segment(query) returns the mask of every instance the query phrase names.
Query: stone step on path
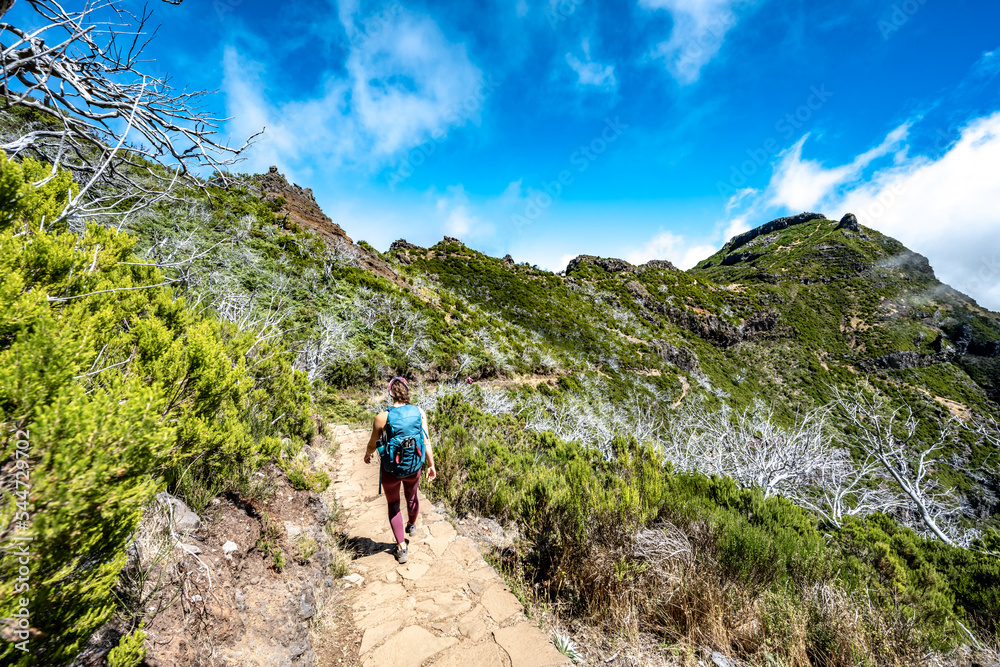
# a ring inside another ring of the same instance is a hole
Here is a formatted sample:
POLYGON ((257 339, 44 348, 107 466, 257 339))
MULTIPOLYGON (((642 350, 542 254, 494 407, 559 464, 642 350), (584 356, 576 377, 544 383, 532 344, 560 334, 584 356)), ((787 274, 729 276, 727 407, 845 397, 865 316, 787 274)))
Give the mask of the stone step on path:
POLYGON ((363 457, 370 432, 335 426, 334 439, 340 445, 330 490, 344 511, 344 529, 354 549, 364 554, 351 562, 353 589, 349 593, 354 625, 363 632, 360 655, 363 667, 552 667, 573 664, 555 648, 538 627, 527 620, 521 604, 468 538, 458 536, 453 526, 438 513, 420 492, 421 513, 416 534, 410 538, 408 564, 400 566, 390 552, 396 544, 388 522, 385 495, 378 495, 378 463, 364 464, 363 457))

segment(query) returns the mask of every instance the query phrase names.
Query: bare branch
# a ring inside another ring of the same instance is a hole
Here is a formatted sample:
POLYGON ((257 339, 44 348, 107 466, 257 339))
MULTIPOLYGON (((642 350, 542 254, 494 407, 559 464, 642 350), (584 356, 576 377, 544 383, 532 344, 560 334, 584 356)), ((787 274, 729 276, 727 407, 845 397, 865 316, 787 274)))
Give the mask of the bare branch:
POLYGON ((870 459, 879 463, 884 471, 898 486, 910 501, 910 509, 918 515, 923 525, 934 535, 949 545, 958 546, 956 539, 946 532, 946 522, 960 515, 958 503, 930 474, 937 460, 937 455, 954 434, 950 423, 943 426, 937 441, 917 452, 911 445, 919 424, 911 407, 907 405, 892 407, 885 398, 866 384, 859 384, 855 391, 849 393, 839 388, 834 388, 834 403, 842 416, 859 432, 858 444, 870 459))
MULTIPOLYGON (((38 120, 11 135, 0 137, 0 148, 13 157, 29 154, 52 165, 51 177, 60 167, 70 170, 80 187, 62 214, 63 219, 79 217, 125 220, 136 211, 169 195, 178 182, 197 185, 194 173, 222 170, 235 162, 257 135, 236 148, 217 136, 222 123, 229 119, 212 116, 201 107, 205 91, 190 92, 173 90, 167 75, 142 71, 150 63, 141 57, 155 30, 149 30, 150 12, 132 13, 122 0, 101 0, 86 3, 80 11, 69 11, 53 0, 25 0, 43 20, 43 26, 30 32, 0 21, 0 63, 3 73, 0 90, 6 105, 32 109, 38 120)), ((163 0, 177 5, 181 0, 163 0)))

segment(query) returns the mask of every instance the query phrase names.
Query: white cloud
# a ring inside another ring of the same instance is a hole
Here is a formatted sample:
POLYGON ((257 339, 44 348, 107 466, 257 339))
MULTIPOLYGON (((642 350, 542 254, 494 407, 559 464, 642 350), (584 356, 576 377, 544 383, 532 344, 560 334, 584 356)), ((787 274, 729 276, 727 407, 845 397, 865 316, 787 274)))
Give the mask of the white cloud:
POLYGON ((668 70, 680 83, 691 84, 699 78, 702 67, 718 53, 728 32, 738 23, 735 8, 754 0, 639 0, 639 6, 652 10, 667 10, 672 14, 673 26, 669 39, 657 45, 653 52, 654 56, 663 60, 668 70))
POLYGON ((909 124, 895 129, 878 146, 858 156, 848 165, 826 168, 801 156, 802 141, 778 162, 768 188, 744 209, 743 216, 762 221, 776 205, 796 212, 806 209, 818 210, 833 218, 852 211, 862 224, 898 239, 912 250, 927 256, 941 281, 963 291, 993 310, 1000 310, 1000 181, 996 177, 996 165, 1000 164, 1000 113, 973 120, 962 130, 958 141, 937 159, 909 155, 905 145, 894 151, 906 138, 909 124), (862 178, 862 170, 891 153, 893 158, 882 161, 869 176, 862 178))
POLYGON ((224 52, 224 79, 223 86, 229 115, 233 117, 227 128, 235 137, 248 137, 265 129, 264 134, 246 154, 247 163, 242 170, 264 171, 269 165, 276 165, 291 178, 295 172, 294 165, 310 157, 313 150, 320 146, 327 155, 349 155, 356 149, 356 134, 350 131, 350 119, 342 115, 348 90, 342 82, 331 81, 321 96, 307 100, 273 103, 267 98, 262 66, 240 55, 235 48, 228 46, 224 52))
POLYGON ((483 78, 481 71, 470 62, 464 46, 449 42, 431 18, 400 9, 379 30, 362 41, 359 47, 353 48, 347 64, 352 90, 351 104, 361 127, 372 140, 372 148, 378 154, 389 154, 415 146, 432 137, 440 137, 453 125, 464 125, 471 113, 477 113, 480 107, 483 78))
POLYGON ((810 135, 806 134, 794 145, 779 155, 779 160, 768 189, 769 205, 784 206, 796 210, 811 210, 838 187, 855 179, 876 159, 885 155, 898 146, 906 139, 910 124, 906 123, 892 131, 881 144, 856 157, 851 163, 833 168, 825 168, 820 162, 801 158, 803 146, 810 135))
POLYGON ((734 236, 749 230, 753 227, 750 223, 747 215, 739 215, 728 221, 723 230, 721 238, 726 242, 734 236))
POLYGON ((462 185, 448 187, 445 195, 438 198, 436 204, 437 211, 442 220, 442 226, 445 234, 455 236, 461 239, 472 238, 487 236, 493 232, 493 226, 484 222, 474 213, 467 194, 462 185))
POLYGON ((470 60, 463 45, 450 42, 432 19, 395 4, 361 17, 356 1, 341 2, 339 12, 350 45, 345 75, 328 73, 322 94, 306 99, 276 102, 267 98, 264 68, 229 45, 225 51, 223 88, 230 113, 235 117, 228 128, 237 136, 249 135, 266 125, 266 133, 248 154, 251 167, 258 171, 270 164, 293 165, 299 162, 325 168, 353 162, 375 167, 432 138, 442 139, 451 128, 475 120, 483 105, 483 74, 470 60))
POLYGON ((607 90, 613 90, 616 86, 616 80, 614 74, 614 67, 610 65, 602 65, 591 60, 589 41, 585 38, 581 44, 585 60, 581 60, 572 53, 566 53, 566 61, 577 74, 579 84, 585 86, 593 86, 607 90))
POLYGON ((634 264, 641 264, 653 259, 662 259, 670 261, 679 268, 686 269, 693 267, 700 261, 713 254, 717 251, 717 247, 707 243, 699 243, 688 237, 678 235, 668 231, 661 231, 640 248, 627 254, 626 259, 634 264))

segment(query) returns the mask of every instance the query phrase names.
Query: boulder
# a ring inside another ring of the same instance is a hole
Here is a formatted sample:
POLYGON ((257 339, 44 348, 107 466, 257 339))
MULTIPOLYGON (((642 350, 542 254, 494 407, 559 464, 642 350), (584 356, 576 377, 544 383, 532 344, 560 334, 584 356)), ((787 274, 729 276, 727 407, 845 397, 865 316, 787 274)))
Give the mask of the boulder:
POLYGON ((283 524, 287 535, 289 539, 295 539, 303 535, 303 531, 302 527, 290 521, 284 521, 283 524))
POLYGON ((197 514, 190 510, 186 504, 178 498, 164 491, 156 495, 156 499, 157 503, 164 507, 172 519, 172 528, 175 533, 189 533, 201 528, 201 521, 197 514))
POLYGON ((389 248, 389 252, 393 252, 399 250, 415 249, 416 250, 424 250, 421 247, 414 244, 408 242, 404 239, 398 239, 391 244, 389 248))
POLYGON ((636 281, 630 281, 626 284, 626 288, 630 294, 635 299, 646 299, 650 297, 649 293, 643 284, 636 281))
POLYGON ((856 216, 851 213, 846 213, 837 225, 836 229, 849 231, 859 233, 861 232, 856 216))

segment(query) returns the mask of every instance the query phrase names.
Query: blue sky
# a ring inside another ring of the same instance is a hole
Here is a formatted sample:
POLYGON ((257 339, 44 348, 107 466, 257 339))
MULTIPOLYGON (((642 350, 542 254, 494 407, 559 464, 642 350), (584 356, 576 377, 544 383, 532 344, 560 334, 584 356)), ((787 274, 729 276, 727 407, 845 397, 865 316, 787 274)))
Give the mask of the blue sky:
POLYGON ((257 0, 189 0, 179 7, 155 5, 160 31, 150 51, 153 70, 172 72, 175 84, 219 90, 210 103, 234 118, 226 127, 237 139, 267 127, 241 171, 262 171, 274 163, 293 181, 313 189, 324 210, 352 236, 384 249, 397 237, 426 246, 449 234, 482 251, 558 270, 575 254, 588 253, 640 261, 664 257, 685 268, 717 249, 730 235, 784 214, 816 209, 835 219, 848 212, 929 257, 942 279, 1000 311, 1000 4, 990 0, 845 0, 834 4, 797 0, 532 0, 395 2, 304 0, 279 6, 257 0))

